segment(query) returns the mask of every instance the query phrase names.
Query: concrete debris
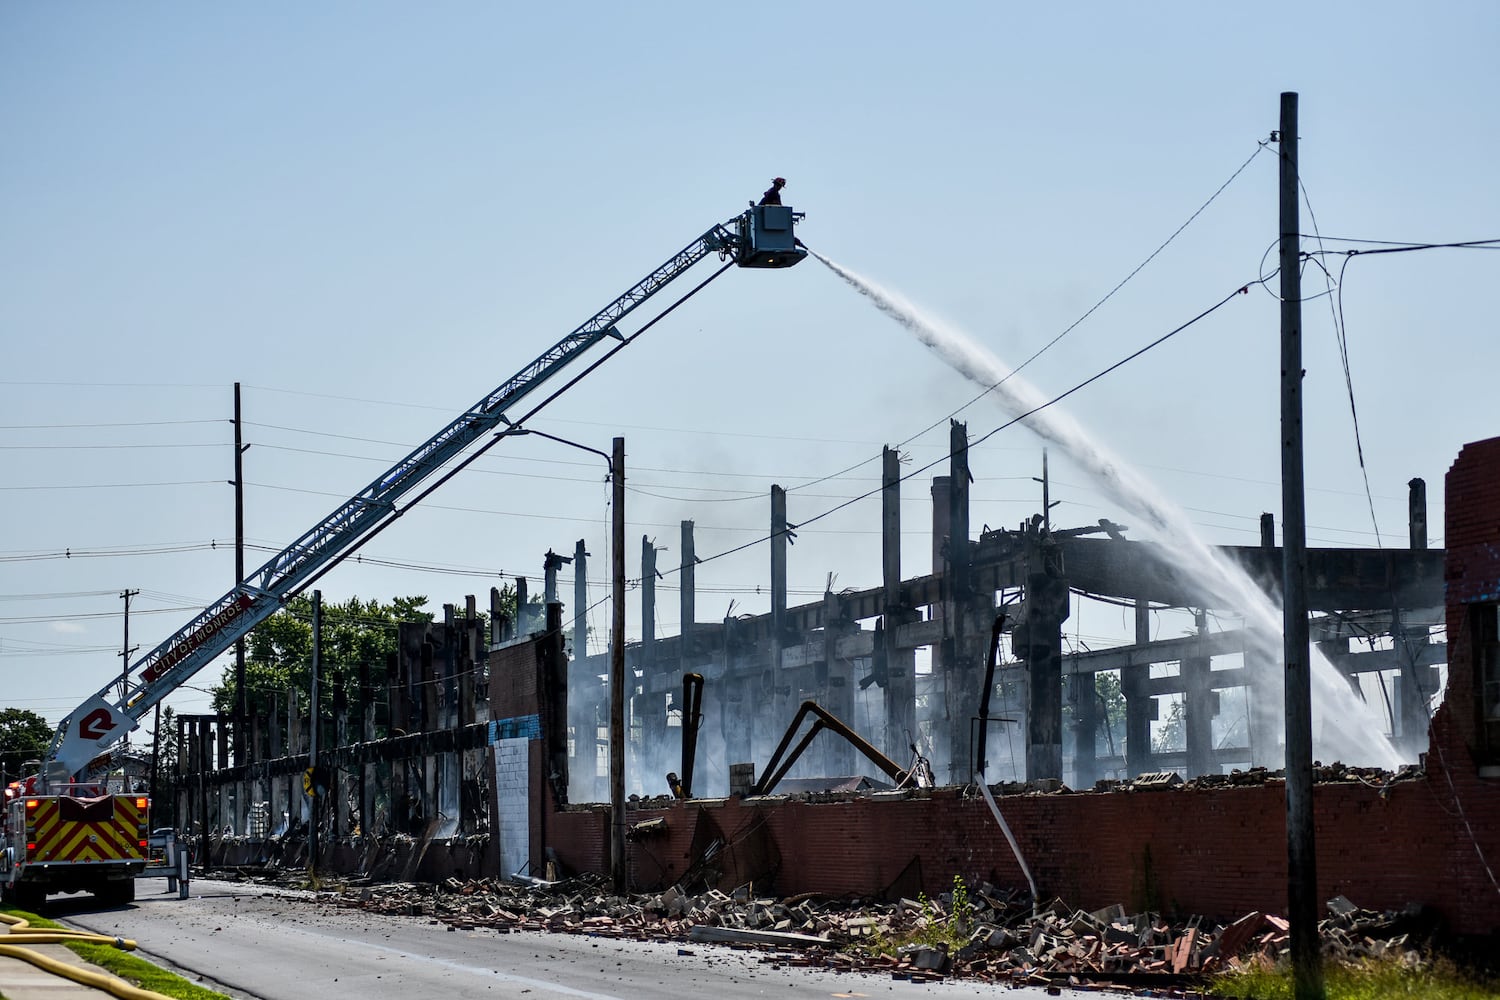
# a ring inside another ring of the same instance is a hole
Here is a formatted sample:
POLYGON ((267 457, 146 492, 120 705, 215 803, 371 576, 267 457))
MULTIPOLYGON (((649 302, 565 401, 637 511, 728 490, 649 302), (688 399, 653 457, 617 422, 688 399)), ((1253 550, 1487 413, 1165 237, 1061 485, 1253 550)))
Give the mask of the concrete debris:
MULTIPOLYGON (((658 893, 615 896, 602 876, 585 875, 551 882, 450 878, 437 885, 405 883, 359 885, 319 897, 342 907, 425 918, 457 929, 538 930, 671 942, 720 942, 738 950, 762 949, 762 962, 877 974, 918 982, 960 978, 1016 985, 1113 986, 1172 990, 1191 986, 1210 973, 1276 961, 1288 953, 1288 921, 1274 914, 1250 913, 1226 925, 1211 925, 1197 918, 1172 923, 1153 912, 1130 914, 1119 904, 1092 911, 1074 909, 1056 898, 1034 908, 1025 893, 983 883, 969 888, 962 912, 953 912, 952 896, 884 903, 804 895, 782 898, 756 897, 748 886, 732 895, 712 889, 699 893, 674 886, 658 893)), ((1415 966, 1433 928, 1423 910, 1377 913, 1335 896, 1320 927, 1325 956, 1348 962, 1383 956, 1415 966)))

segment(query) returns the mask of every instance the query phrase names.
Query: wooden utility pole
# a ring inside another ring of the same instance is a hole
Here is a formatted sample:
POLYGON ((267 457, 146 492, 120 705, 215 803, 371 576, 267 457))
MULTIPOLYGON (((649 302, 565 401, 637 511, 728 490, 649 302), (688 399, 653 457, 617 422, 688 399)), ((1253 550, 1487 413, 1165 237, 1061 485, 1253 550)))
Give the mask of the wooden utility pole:
POLYGON ((1310 641, 1307 613, 1303 443, 1299 185, 1297 156, 1298 96, 1294 91, 1281 93, 1279 142, 1280 160, 1281 436, 1282 473, 1286 780, 1288 859, 1288 914, 1296 1000, 1322 1000, 1324 995, 1317 922, 1316 857, 1313 800, 1310 641))
MULTIPOLYGON (((240 382, 234 383, 234 479, 232 484, 235 489, 235 584, 237 589, 242 586, 245 574, 244 565, 243 481, 242 456, 247 447, 242 442, 241 403, 240 382)), ((245 762, 246 747, 247 707, 245 641, 243 636, 236 640, 236 706, 234 732, 234 764, 241 767, 245 762)))
POLYGON ((140 594, 139 590, 125 589, 120 595, 124 602, 122 651, 120 655, 122 659, 121 698, 125 697, 128 693, 130 656, 133 650, 129 643, 129 614, 131 598, 140 594))
POLYGON ((612 493, 612 628, 610 658, 610 723, 609 766, 611 817, 611 867, 614 892, 622 895, 629 889, 625 849, 625 784, 624 775, 626 730, 625 725, 625 635, 626 609, 625 598, 624 437, 614 437, 611 467, 612 493))

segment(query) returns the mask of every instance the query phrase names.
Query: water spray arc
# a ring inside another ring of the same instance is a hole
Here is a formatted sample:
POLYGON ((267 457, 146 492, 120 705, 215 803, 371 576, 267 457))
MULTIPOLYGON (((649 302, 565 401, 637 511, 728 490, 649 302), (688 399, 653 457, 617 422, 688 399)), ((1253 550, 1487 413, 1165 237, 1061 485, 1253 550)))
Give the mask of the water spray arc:
MULTIPOLYGON (((908 300, 813 250, 811 254, 960 374, 985 389, 1006 414, 1024 424, 1045 441, 1063 450, 1107 495, 1137 519, 1179 569, 1201 589, 1213 605, 1244 614, 1258 656, 1245 658, 1272 665, 1280 662, 1282 639, 1281 609, 1242 569, 1203 541, 1186 515, 1139 472, 1116 457, 1079 423, 970 337, 932 318, 908 300)), ((1395 768, 1405 762, 1383 734, 1383 720, 1352 692, 1344 678, 1324 657, 1313 656, 1313 698, 1319 754, 1325 759, 1395 768)))

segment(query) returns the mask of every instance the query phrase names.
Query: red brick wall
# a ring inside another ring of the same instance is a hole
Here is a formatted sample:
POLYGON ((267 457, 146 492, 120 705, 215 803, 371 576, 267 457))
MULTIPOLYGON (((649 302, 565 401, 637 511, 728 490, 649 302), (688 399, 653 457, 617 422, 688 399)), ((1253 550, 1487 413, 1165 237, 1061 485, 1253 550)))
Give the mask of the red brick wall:
POLYGON ((1434 719, 1427 763, 1438 821, 1456 829, 1443 876, 1452 889, 1464 923, 1500 928, 1494 905, 1500 891, 1493 874, 1500 863, 1500 778, 1479 778, 1479 763, 1494 764, 1493 758, 1480 761, 1477 754, 1478 710, 1470 615, 1476 602, 1500 603, 1500 437, 1465 445, 1449 471, 1445 482, 1445 576, 1449 677, 1444 702, 1434 719))
POLYGON ((526 642, 490 652, 488 662, 488 685, 491 719, 499 720, 536 714, 539 710, 539 691, 541 644, 536 642, 526 642))
MULTIPOLYGON (((1500 780, 1480 778, 1471 752, 1474 704, 1464 611, 1465 602, 1500 599, 1500 449, 1499 438, 1466 446, 1447 477, 1446 527, 1450 677, 1447 701, 1434 720, 1426 776, 1381 789, 1358 783, 1319 783, 1314 792, 1319 890, 1324 900, 1340 893, 1363 907, 1386 909, 1419 902, 1434 907, 1462 934, 1500 932, 1500 892, 1487 869, 1500 864, 1500 780)), ((1043 893, 1089 910, 1119 902, 1131 909, 1181 910, 1227 921, 1252 910, 1285 911, 1286 881, 1285 787, 1278 785, 1014 796, 998 800, 1043 893)), ((858 895, 878 895, 920 857, 923 889, 933 895, 949 889, 953 875, 1024 889, 1024 878, 984 801, 946 789, 903 800, 858 799, 820 804, 798 801, 726 802, 630 812, 631 824, 660 814, 667 818, 667 834, 630 846, 633 874, 642 889, 671 883, 685 871, 700 807, 730 841, 763 820, 782 858, 774 887, 783 894, 811 891, 858 895)), ((550 815, 547 839, 566 868, 607 871, 607 815, 581 810, 550 815)))
MULTIPOLYGON (((1072 906, 1095 909, 1120 901, 1128 908, 1191 912, 1226 921, 1251 910, 1285 911, 1286 859, 1284 787, 1277 785, 1135 792, 1018 795, 998 800, 1044 897, 1059 896, 1072 906)), ((759 818, 767 822, 782 859, 774 889, 785 894, 808 891, 856 895, 878 895, 919 857, 923 889, 931 896, 949 889, 953 875, 1024 889, 1026 880, 984 802, 944 788, 927 797, 896 801, 865 799, 816 804, 801 801, 725 802, 705 810, 731 841, 759 818)), ((1315 793, 1320 891, 1325 899, 1341 893, 1363 906, 1385 910, 1418 901, 1435 906, 1464 932, 1486 932, 1500 927, 1500 894, 1480 892, 1484 878, 1471 843, 1440 803, 1440 779, 1404 781, 1383 794, 1360 783, 1318 784, 1315 793)), ((670 884, 686 870, 698 806, 630 812, 631 824, 661 814, 668 819, 667 835, 630 848, 641 889, 670 884)), ((568 868, 606 870, 606 827, 597 812, 574 812, 551 817, 551 844, 568 868)))

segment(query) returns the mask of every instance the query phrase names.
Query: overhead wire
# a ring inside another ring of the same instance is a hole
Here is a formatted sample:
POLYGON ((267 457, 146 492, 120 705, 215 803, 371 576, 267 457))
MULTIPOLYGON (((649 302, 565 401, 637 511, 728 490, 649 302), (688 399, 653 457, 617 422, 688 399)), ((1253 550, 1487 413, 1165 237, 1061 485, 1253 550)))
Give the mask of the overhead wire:
MULTIPOLYGON (((1343 273, 1342 267, 1337 285, 1337 309, 1331 293, 1328 298, 1330 312, 1342 366, 1350 409, 1357 459, 1361 473, 1371 521, 1375 532, 1377 549, 1383 547, 1364 455, 1357 412, 1342 305, 1343 273)), ((1299 174, 1297 182, 1312 223, 1315 237, 1321 250, 1323 244, 1315 213, 1306 187, 1299 174)), ((1317 258, 1311 258, 1323 273, 1327 290, 1334 292, 1331 275, 1317 258)), ((1345 268, 1349 258, 1345 258, 1345 268)))

